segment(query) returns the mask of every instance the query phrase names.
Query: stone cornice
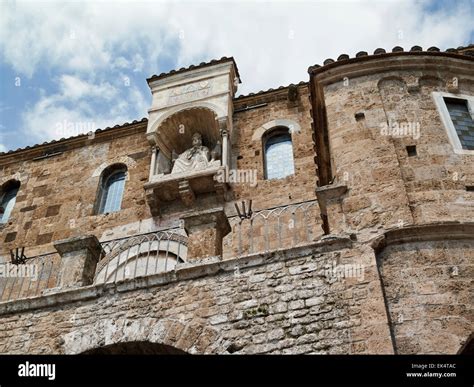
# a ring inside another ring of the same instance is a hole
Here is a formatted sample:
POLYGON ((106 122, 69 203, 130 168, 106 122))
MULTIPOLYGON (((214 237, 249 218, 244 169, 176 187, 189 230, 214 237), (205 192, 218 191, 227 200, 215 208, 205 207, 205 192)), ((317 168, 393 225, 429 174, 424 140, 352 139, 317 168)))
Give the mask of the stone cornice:
POLYGON ((223 57, 221 58, 212 60, 208 62, 203 62, 198 65, 192 65, 186 68, 181 68, 177 70, 172 70, 166 73, 162 73, 158 75, 153 75, 146 80, 149 84, 158 80, 162 80, 162 79, 185 73, 190 71, 216 65, 219 64, 228 62, 232 63, 235 69, 235 74, 239 80, 241 84, 239 72, 235 61, 233 57, 223 57))
POLYGON ((377 254, 381 252, 387 247, 393 245, 397 245, 407 243, 431 241, 471 240, 474 240, 474 222, 465 223, 453 222, 443 222, 441 223, 436 223, 410 226, 388 230, 383 234, 372 241, 371 245, 377 254))
POLYGON ((285 261, 311 255, 329 252, 352 247, 351 239, 340 237, 331 237, 306 245, 284 250, 279 250, 267 253, 260 253, 221 261, 218 257, 206 259, 197 263, 185 263, 175 270, 146 277, 141 277, 127 280, 116 283, 112 283, 87 286, 55 293, 50 293, 43 296, 4 302, 0 303, 0 315, 5 315, 52 307, 98 298, 104 295, 109 295, 146 288, 174 283, 202 277, 210 276, 224 272, 233 272, 237 269, 242 269, 259 266, 280 261, 285 261))
POLYGON ((255 93, 251 93, 247 95, 241 95, 233 99, 234 110, 236 110, 246 106, 256 105, 257 104, 266 103, 287 98, 290 87, 296 87, 299 89, 304 89, 308 87, 309 83, 302 81, 297 84, 293 84, 286 86, 281 86, 275 89, 271 88, 267 90, 262 90, 255 93))
POLYGON ((311 78, 315 80, 321 85, 325 85, 340 81, 345 77, 349 79, 376 73, 394 71, 419 70, 433 70, 437 71, 444 70, 456 74, 462 74, 473 78, 473 73, 474 57, 455 53, 433 52, 396 52, 379 54, 339 60, 335 62, 326 60, 324 66, 313 66, 308 69, 311 78))
POLYGON ((56 151, 63 152, 71 150, 80 147, 111 140, 112 139, 131 135, 137 133, 146 132, 147 118, 140 121, 135 121, 132 123, 126 123, 122 125, 117 125, 111 128, 99 129, 94 132, 93 138, 89 138, 88 134, 81 135, 34 145, 1 154, 0 155, 0 166, 4 166, 9 164, 33 159, 44 155, 44 154, 56 151))

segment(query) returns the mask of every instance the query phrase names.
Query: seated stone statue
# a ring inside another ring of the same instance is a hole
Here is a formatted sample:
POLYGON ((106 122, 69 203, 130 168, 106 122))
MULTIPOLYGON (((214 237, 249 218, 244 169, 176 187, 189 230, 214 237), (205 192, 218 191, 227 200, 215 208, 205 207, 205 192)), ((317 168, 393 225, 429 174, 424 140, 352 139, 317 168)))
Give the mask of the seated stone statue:
POLYGON ((178 173, 200 170, 208 168, 213 163, 214 159, 210 160, 210 152, 207 147, 202 145, 202 137, 199 133, 195 133, 192 137, 192 144, 193 146, 182 153, 175 159, 171 174, 178 173))

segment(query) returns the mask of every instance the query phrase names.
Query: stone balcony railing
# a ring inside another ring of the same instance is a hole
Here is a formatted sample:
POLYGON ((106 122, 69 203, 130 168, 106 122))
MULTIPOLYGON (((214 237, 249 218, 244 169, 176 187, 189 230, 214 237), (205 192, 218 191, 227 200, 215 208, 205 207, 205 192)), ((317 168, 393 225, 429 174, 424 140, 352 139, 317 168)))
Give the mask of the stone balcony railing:
POLYGON ((162 230, 100 242, 93 236, 86 236, 55 242, 56 251, 28 258, 20 266, 4 261, 0 268, 3 273, 18 274, 0 276, 0 302, 36 297, 65 289, 96 284, 115 283, 136 278, 174 271, 192 262, 196 262, 208 258, 225 260, 257 253, 266 253, 310 244, 320 239, 323 233, 321 226, 318 202, 314 200, 254 212, 251 217, 242 219, 236 216, 222 218, 223 212, 209 211, 183 219, 184 228, 179 227, 162 230), (203 224, 228 229, 229 233, 222 232, 201 234, 192 232, 194 228, 201 230, 203 224), (197 253, 188 252, 190 244, 197 253))

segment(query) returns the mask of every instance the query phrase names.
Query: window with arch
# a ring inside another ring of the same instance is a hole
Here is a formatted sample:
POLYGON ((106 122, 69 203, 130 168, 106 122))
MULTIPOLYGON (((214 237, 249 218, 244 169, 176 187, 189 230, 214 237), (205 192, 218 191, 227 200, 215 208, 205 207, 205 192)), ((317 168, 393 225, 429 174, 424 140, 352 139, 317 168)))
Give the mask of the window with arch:
POLYGON ((113 165, 105 169, 102 173, 100 181, 99 193, 97 209, 97 213, 100 214, 115 212, 120 210, 125 186, 125 182, 127 174, 127 169, 125 165, 121 164, 117 165, 113 165))
POLYGON ((0 224, 5 224, 9 219, 14 206, 16 201, 16 197, 20 187, 20 182, 15 180, 11 180, 3 185, 0 190, 0 224))
POLYGON ((291 135, 287 127, 277 127, 268 132, 263 138, 265 179, 280 179, 294 174, 294 166, 293 149, 291 135))

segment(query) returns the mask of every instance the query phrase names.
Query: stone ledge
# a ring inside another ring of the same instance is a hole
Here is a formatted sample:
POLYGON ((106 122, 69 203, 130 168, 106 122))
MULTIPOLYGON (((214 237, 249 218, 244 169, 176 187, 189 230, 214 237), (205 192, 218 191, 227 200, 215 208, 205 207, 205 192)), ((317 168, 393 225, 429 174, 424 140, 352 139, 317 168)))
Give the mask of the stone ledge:
POLYGON ((62 256, 69 253, 79 251, 77 250, 86 249, 97 254, 102 254, 102 248, 99 241, 95 236, 91 235, 82 236, 65 239, 54 242, 54 246, 59 254, 62 256))
POLYGON ((282 249, 266 253, 258 253, 242 257, 221 261, 209 258, 205 263, 187 264, 183 266, 179 266, 173 271, 157 274, 150 276, 131 279, 114 283, 92 285, 36 297, 4 302, 0 303, 0 315, 12 314, 32 310, 53 307, 60 305, 97 298, 105 294, 110 295, 123 292, 163 285, 186 280, 208 276, 224 272, 234 272, 236 268, 240 269, 259 266, 270 263, 295 259, 305 256, 339 250, 352 247, 352 242, 349 238, 336 237, 289 249, 282 249))
POLYGON ((407 243, 429 241, 455 240, 468 239, 474 239, 474 222, 465 223, 455 222, 442 222, 440 223, 436 223, 420 225, 416 225, 399 228, 390 229, 372 241, 371 246, 377 254, 383 251, 387 246, 407 243))

